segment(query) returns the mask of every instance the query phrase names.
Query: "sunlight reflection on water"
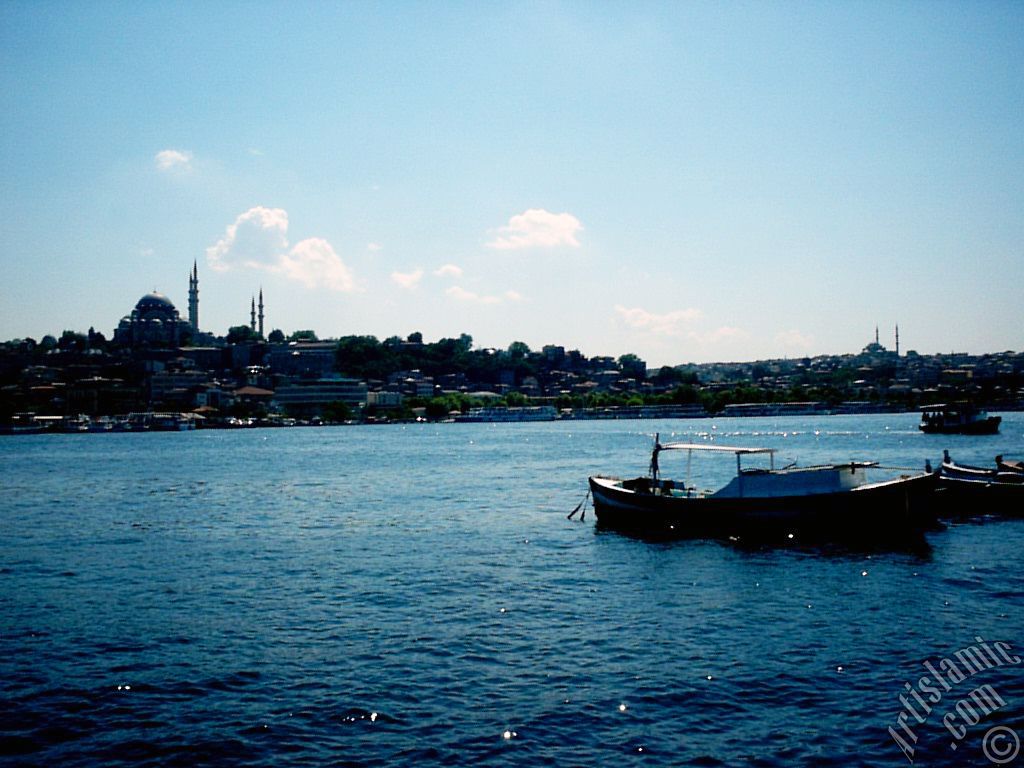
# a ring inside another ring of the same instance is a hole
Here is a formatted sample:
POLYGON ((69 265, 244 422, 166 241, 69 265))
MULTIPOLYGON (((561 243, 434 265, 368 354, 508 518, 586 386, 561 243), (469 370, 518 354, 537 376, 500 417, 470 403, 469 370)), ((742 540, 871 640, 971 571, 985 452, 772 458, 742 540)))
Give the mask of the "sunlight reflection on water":
MULTIPOLYGON (((666 440, 713 440, 781 448, 804 464, 862 459, 917 466, 951 446, 963 462, 988 463, 995 453, 1024 456, 1024 418, 1008 413, 1002 434, 982 442, 920 435, 910 414, 861 417, 294 429, 163 434, 47 435, 0 440, 0 474, 19 490, 3 500, 0 542, 0 736, 7 751, 35 764, 161 763, 187 760, 272 766, 291 761, 366 764, 614 764, 642 750, 648 764, 844 764, 851 753, 870 764, 898 764, 904 758, 885 733, 899 709, 897 695, 923 659, 961 647, 976 635, 1024 642, 1024 578, 1017 567, 1024 533, 1021 521, 962 524, 929 536, 931 550, 910 552, 746 548, 702 541, 645 542, 565 519, 593 473, 645 473, 656 431, 666 440)), ((1021 711, 1024 687, 1008 678, 998 690, 1021 711)), ((713 482, 736 471, 727 463, 706 478, 713 482)), ((940 750, 931 764, 959 764, 940 750)))

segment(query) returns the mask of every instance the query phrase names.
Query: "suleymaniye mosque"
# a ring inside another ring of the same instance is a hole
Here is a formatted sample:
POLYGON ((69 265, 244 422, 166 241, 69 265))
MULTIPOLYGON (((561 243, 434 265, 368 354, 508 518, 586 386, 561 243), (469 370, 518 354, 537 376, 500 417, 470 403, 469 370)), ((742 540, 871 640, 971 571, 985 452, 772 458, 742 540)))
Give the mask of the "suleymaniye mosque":
POLYGON ((149 345, 154 346, 177 346, 183 343, 186 337, 190 337, 192 329, 188 321, 181 319, 178 311, 168 297, 156 292, 145 295, 138 301, 131 314, 122 318, 114 334, 114 341, 129 346, 149 345))
MULTIPOLYGON (((139 300, 130 314, 123 317, 114 332, 114 341, 127 346, 162 346, 173 347, 209 340, 210 334, 201 333, 199 326, 199 293, 197 264, 195 262, 189 275, 188 308, 188 320, 184 319, 168 297, 156 291, 146 294, 139 300)), ((255 296, 252 302, 251 329, 263 337, 264 314, 263 294, 261 288, 259 295, 258 314, 255 296)))

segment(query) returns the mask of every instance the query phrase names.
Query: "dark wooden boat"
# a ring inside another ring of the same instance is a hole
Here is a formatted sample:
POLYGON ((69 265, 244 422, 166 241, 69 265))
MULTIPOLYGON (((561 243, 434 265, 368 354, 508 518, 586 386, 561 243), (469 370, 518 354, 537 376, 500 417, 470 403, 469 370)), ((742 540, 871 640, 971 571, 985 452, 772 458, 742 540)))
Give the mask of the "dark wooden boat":
POLYGON ((650 476, 624 480, 596 475, 588 479, 599 524, 617 529, 683 537, 721 537, 744 536, 767 539, 798 535, 818 539, 883 539, 921 532, 936 526, 934 494, 939 475, 925 471, 903 474, 873 482, 866 476, 869 470, 881 469, 875 461, 819 466, 774 468, 774 449, 676 443, 663 445, 656 441, 652 456, 650 476), (699 490, 689 483, 689 468, 684 482, 662 478, 659 469, 659 454, 664 451, 686 451, 689 463, 695 453, 731 454, 736 457, 737 474, 729 483, 716 491, 699 490), (742 458, 758 454, 769 457, 768 469, 743 468, 742 458))
POLYGON ((958 403, 932 405, 922 409, 922 419, 918 429, 926 433, 981 435, 998 433, 1002 417, 989 415, 970 403, 962 402, 958 403))
POLYGON ((938 497, 941 504, 941 514, 950 517, 969 517, 987 515, 1018 517, 1024 516, 1024 472, 1013 468, 1021 462, 1006 462, 997 456, 993 469, 955 463, 946 449, 940 471, 938 497))
POLYGON ((1024 484, 1024 468, 1018 469, 1019 462, 1012 461, 1008 462, 1003 460, 1002 456, 997 456, 993 467, 987 468, 957 463, 952 460, 948 450, 944 450, 943 461, 941 467, 942 478, 954 479, 983 480, 990 482, 996 482, 1005 484, 1020 485, 1024 484))
POLYGON ((1002 455, 997 455, 995 458, 996 464, 998 469, 1003 472, 1012 472, 1024 475, 1024 461, 1016 460, 1005 460, 1002 455))

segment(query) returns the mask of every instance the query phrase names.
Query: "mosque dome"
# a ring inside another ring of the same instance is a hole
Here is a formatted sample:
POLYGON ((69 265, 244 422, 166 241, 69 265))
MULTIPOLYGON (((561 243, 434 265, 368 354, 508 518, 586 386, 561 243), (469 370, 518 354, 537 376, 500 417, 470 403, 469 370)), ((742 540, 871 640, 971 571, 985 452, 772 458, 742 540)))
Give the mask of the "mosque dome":
POLYGON ((165 296, 157 292, 153 292, 145 295, 140 299, 136 305, 136 310, 140 312, 146 312, 155 309, 174 312, 175 308, 172 302, 165 296))
POLYGON ((190 341, 197 329, 195 320, 198 312, 198 277, 194 267, 189 282, 189 300, 190 320, 183 320, 173 302, 166 296, 155 290, 142 296, 137 302, 129 315, 122 319, 114 332, 114 342, 131 347, 147 346, 152 347, 174 347, 190 341))
POLYGON ((182 336, 188 329, 188 323, 180 318, 178 311, 167 297, 155 291, 141 297, 135 306, 130 316, 122 320, 115 332, 115 341, 132 346, 140 345, 173 346, 180 343, 182 336))

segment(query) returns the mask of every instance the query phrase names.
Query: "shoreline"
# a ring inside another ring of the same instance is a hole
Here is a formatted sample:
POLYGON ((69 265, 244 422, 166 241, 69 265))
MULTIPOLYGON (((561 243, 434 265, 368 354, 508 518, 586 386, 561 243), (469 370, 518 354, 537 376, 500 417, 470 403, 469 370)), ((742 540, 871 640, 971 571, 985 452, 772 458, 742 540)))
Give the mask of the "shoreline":
MULTIPOLYGON (((219 419, 186 412, 148 412, 93 419, 85 415, 69 416, 38 416, 23 413, 17 422, 0 426, 0 435, 137 433, 142 432, 174 432, 217 429, 222 430, 367 425, 489 423, 528 423, 570 421, 671 419, 690 420, 714 418, 761 418, 807 416, 831 416, 920 413, 920 409, 876 405, 822 406, 775 404, 753 404, 714 413, 686 406, 617 406, 556 411, 534 407, 489 409, 484 413, 470 413, 438 419, 422 417, 395 419, 375 417, 337 421, 283 417, 219 419)), ((1024 410, 1019 404, 1014 406, 1001 406, 992 412, 1024 410)))

